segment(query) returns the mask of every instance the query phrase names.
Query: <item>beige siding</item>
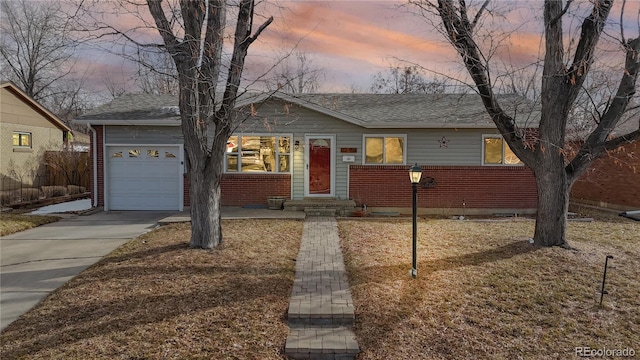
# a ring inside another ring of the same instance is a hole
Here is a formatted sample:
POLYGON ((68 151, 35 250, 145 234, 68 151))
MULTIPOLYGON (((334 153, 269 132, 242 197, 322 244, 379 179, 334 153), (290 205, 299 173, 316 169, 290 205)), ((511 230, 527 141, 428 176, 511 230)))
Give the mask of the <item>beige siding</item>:
POLYGON ((44 150, 58 150, 62 148, 63 138, 63 132, 42 116, 3 87, 0 91, 0 174, 11 176, 12 172, 19 177, 27 178, 29 173, 37 169, 40 162, 40 157, 44 150), (13 148, 12 136, 13 132, 22 132, 31 133, 31 149, 13 148))

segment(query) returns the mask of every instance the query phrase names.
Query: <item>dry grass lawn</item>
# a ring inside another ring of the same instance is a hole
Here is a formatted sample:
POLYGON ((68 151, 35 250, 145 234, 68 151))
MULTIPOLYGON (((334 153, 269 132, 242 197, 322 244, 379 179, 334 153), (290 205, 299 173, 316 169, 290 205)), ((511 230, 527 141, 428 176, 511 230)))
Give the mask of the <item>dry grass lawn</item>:
POLYGON ((418 231, 418 279, 410 279, 412 221, 405 219, 381 222, 348 220, 340 221, 339 225, 356 313, 356 333, 362 352, 358 359, 575 359, 575 347, 618 349, 633 348, 637 358, 640 354, 640 223, 613 217, 603 217, 592 223, 572 222, 568 233, 569 242, 577 251, 554 248, 542 248, 529 244, 528 239, 533 233, 534 222, 529 219, 487 222, 420 219, 418 231), (608 291, 602 308, 598 306, 605 257, 609 254, 614 256, 607 278, 608 291))
POLYGON ((236 220, 222 222, 225 241, 221 248, 209 251, 188 249, 187 244, 190 234, 189 224, 168 226, 144 235, 128 243, 53 293, 35 308, 10 325, 1 334, 1 359, 265 359, 280 359, 288 332, 286 312, 293 282, 295 263, 302 232, 302 222, 293 220, 236 220))
POLYGON ((54 216, 30 215, 25 214, 5 213, 0 213, 0 236, 4 236, 52 222, 58 221, 61 218, 54 216))
MULTIPOLYGON (((527 243, 535 223, 526 219, 488 222, 421 219, 419 226, 418 279, 411 279, 408 273, 411 265, 411 220, 340 220, 339 225, 356 311, 355 329, 361 350, 360 359, 573 359, 575 347, 618 349, 633 348, 640 357, 640 223, 613 217, 602 217, 591 223, 571 223, 568 237, 577 251, 554 248, 540 248, 527 243), (604 258, 609 254, 614 256, 608 278, 604 307, 598 305, 604 258)), ((187 249, 190 227, 184 224, 164 227, 133 240, 65 285, 2 332, 0 359, 281 359, 288 330, 286 316, 303 222, 292 220, 236 220, 223 223, 225 242, 221 248, 209 251, 187 249)))

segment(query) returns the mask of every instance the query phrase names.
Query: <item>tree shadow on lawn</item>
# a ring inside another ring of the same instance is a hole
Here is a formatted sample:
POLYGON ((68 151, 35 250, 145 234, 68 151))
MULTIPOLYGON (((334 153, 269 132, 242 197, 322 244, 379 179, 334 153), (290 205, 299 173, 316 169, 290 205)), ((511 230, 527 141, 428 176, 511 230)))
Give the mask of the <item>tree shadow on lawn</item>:
MULTIPOLYGON (((415 314, 415 309, 424 305, 425 297, 425 284, 432 273, 452 270, 469 266, 476 266, 508 259, 539 250, 540 246, 533 245, 525 241, 517 241, 506 245, 478 252, 432 260, 418 261, 418 275, 416 280, 409 278, 410 263, 385 266, 364 267, 356 269, 350 277, 351 287, 366 286, 373 284, 388 283, 402 281, 399 300, 388 303, 383 311, 370 315, 374 318, 368 321, 365 314, 356 314, 356 330, 375 327, 375 330, 366 332, 377 334, 372 338, 358 339, 363 350, 370 349, 378 349, 383 344, 388 342, 390 335, 394 333, 403 322, 415 314)), ((447 357, 453 356, 451 350, 456 348, 455 343, 456 339, 448 337, 443 334, 429 334, 430 344, 436 344, 439 355, 447 357)))
MULTIPOLYGON (((513 257, 528 253, 533 252, 541 248, 540 246, 530 244, 528 241, 519 241, 482 251, 455 256, 432 260, 421 260, 418 257, 418 278, 440 271, 445 271, 467 266, 476 266, 491 262, 509 259, 513 257)), ((362 267, 355 269, 354 274, 350 280, 352 286, 356 286, 371 282, 382 283, 403 279, 407 276, 411 266, 409 262, 406 264, 401 264, 384 266, 362 267)))
MULTIPOLYGON (((275 297, 288 300, 293 283, 294 270, 283 265, 251 266, 250 259, 220 265, 202 262, 156 266, 145 258, 188 248, 185 243, 158 247, 104 259, 92 268, 62 287, 37 307, 19 319, 2 332, 2 358, 17 358, 49 349, 59 349, 63 354, 66 346, 94 337, 125 332, 137 326, 158 323, 188 314, 208 313, 207 319, 218 316, 229 304, 247 304, 256 300, 263 303, 273 302, 275 297), (91 285, 104 281, 108 287, 115 283, 112 291, 115 295, 112 299, 91 298, 91 285), (163 292, 163 282, 173 282, 188 278, 197 278, 191 292, 188 287, 178 292, 175 288, 163 292), (148 285, 153 290, 144 295, 141 289, 147 280, 158 280, 159 283, 148 285)), ((286 309, 285 305, 281 313, 274 316, 285 322, 286 309)), ((203 324, 204 331, 215 331, 216 327, 211 324, 203 324)), ((225 316, 224 321, 234 321, 225 316)))

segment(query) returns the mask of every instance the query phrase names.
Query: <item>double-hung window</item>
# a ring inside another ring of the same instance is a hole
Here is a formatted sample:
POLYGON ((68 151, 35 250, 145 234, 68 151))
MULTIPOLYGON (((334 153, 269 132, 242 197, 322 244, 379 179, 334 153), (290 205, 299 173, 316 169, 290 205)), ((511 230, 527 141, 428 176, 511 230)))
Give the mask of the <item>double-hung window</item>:
POLYGON ((26 148, 31 148, 32 144, 31 139, 32 136, 31 133, 25 132, 14 132, 13 131, 12 136, 13 147, 26 148))
POLYGON ((501 135, 483 135, 483 165, 521 165, 522 161, 515 155, 501 135))
POLYGON ((289 173, 291 168, 291 135, 232 135, 227 142, 227 148, 225 158, 225 168, 228 173, 240 172, 249 173, 256 172, 279 173, 289 173))
POLYGON ((406 156, 406 135, 364 135, 364 164, 405 164, 406 156))

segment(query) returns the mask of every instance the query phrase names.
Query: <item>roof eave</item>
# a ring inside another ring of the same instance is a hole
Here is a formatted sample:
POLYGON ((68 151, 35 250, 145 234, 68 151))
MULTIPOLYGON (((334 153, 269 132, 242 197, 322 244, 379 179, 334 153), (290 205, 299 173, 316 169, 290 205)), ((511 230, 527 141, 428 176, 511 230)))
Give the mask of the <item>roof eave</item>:
POLYGON ((65 132, 70 132, 71 128, 55 115, 28 95, 21 89, 11 81, 7 81, 0 84, 0 88, 5 88, 38 113, 47 119, 51 123, 62 131, 65 132))

